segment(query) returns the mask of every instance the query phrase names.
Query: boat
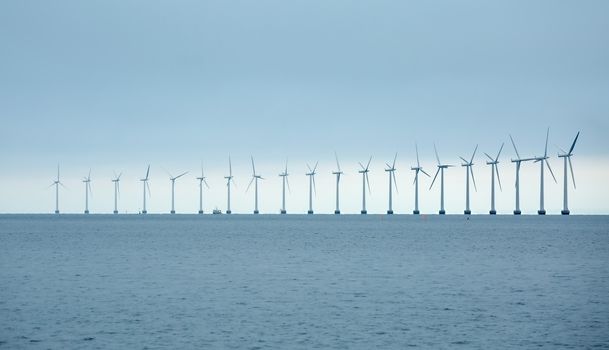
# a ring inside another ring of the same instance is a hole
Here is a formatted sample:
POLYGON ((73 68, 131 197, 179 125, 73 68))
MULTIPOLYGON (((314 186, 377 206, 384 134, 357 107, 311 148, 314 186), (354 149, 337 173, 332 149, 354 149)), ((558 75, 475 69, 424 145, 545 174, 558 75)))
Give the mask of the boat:
POLYGON ((212 215, 213 214, 222 214, 221 210, 220 210, 217 208, 213 209, 212 215))

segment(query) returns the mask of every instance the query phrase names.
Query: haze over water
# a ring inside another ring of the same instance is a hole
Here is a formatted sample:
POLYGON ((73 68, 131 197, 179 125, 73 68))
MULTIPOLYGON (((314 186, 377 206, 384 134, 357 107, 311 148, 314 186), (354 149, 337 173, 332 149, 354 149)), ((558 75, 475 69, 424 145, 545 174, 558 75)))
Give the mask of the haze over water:
POLYGON ((321 215, 309 216, 249 215, 217 216, 175 215, 124 216, 82 215, 0 215, 0 348, 240 348, 363 348, 494 348, 609 348, 609 218, 605 216, 496 216, 449 216, 321 215))

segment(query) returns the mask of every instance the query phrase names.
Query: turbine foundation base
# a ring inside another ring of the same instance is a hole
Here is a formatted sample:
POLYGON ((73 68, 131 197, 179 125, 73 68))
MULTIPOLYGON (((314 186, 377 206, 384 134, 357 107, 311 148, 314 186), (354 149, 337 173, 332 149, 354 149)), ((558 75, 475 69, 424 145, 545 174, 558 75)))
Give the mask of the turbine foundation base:
POLYGON ((287 213, 286 210, 282 210, 281 209, 280 214, 286 214, 287 213))
POLYGON ((464 215, 471 215, 471 210, 464 210, 464 215))
POLYGON ((118 214, 118 212, 119 211, 115 210, 114 209, 113 214, 118 214))
POLYGON ((84 213, 85 214, 89 214, 89 210, 85 210, 84 213))
POLYGON ((546 213, 546 211, 544 210, 538 210, 538 215, 545 215, 546 213))
POLYGON ((568 210, 562 210, 561 213, 563 215, 570 215, 570 211, 568 210))
POLYGON ((339 215, 340 215, 340 210, 336 210, 335 209, 334 214, 339 215))
POLYGON ((314 212, 312 210, 308 210, 307 213, 307 214, 312 215, 314 212))
POLYGON ((440 210, 439 213, 439 215, 445 215, 445 210, 440 210))
POLYGON ((259 211, 258 210, 254 210, 253 214, 259 214, 259 211))
POLYGON ((390 215, 394 214, 393 210, 389 210, 388 209, 387 214, 390 215))
POLYGON ((199 214, 203 214, 204 213, 203 210, 199 210, 198 213, 199 214))
POLYGON ((226 213, 226 214, 230 214, 233 212, 231 210, 227 210, 226 213))
POLYGON ((367 210, 361 210, 360 214, 361 213, 363 215, 367 214, 367 210))
POLYGON ((496 210, 490 210, 489 213, 491 215, 496 215, 497 211, 496 213, 496 210))
POLYGON ((515 215, 521 215, 521 211, 519 210, 514 210, 513 213, 515 215))
POLYGON ((175 214, 175 210, 171 210, 170 213, 171 214, 175 214))
POLYGON ((144 210, 143 209, 142 214, 147 214, 147 212, 148 211, 144 210))
POLYGON ((59 210, 55 210, 54 212, 55 214, 59 214, 59 210))
POLYGON ((418 210, 414 210, 413 213, 413 215, 419 215, 420 213, 420 211, 418 210))

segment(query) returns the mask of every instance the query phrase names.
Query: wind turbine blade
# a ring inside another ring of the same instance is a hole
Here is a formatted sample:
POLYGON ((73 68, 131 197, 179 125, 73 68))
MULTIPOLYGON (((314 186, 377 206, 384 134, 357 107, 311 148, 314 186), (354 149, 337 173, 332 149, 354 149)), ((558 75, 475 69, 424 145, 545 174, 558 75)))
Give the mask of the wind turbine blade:
POLYGON ((568 154, 571 154, 574 148, 580 133, 579 130, 576 136, 570 149, 568 154))
POLYGON ((233 177, 232 176, 232 167, 231 158, 229 154, 229 176, 233 177))
POLYGON ((312 176, 313 189, 314 191, 315 197, 316 195, 316 187, 315 176, 312 176))
POLYGON ((335 157, 338 170, 338 172, 341 172, 341 170, 337 154, 335 151, 335 157))
POLYGON ((252 177, 252 178, 246 189, 246 191, 247 193, 249 189, 255 178, 256 177, 252 177))
POLYGON ((419 168, 422 173, 429 177, 432 177, 427 173, 421 168, 419 168))
POLYGON ((150 187, 148 182, 146 180, 146 186, 148 190, 148 196, 151 197, 151 192, 150 187))
POLYGON ((392 169, 391 165, 388 164, 390 163, 385 162, 387 163, 385 163, 389 171, 389 169, 392 169))
POLYGON ((288 159, 286 156, 286 160, 284 173, 287 175, 288 171, 287 173, 288 169, 288 159))
POLYGON ((62 182, 58 182, 60 186, 61 185, 63 188, 67 189, 67 188, 62 182))
POLYGON ((210 187, 206 181, 207 180, 203 179, 203 182, 209 190, 210 187))
POLYGON ((120 180, 121 175, 122 177, 122 172, 120 173, 119 174, 117 178, 117 180, 121 181, 120 180))
POLYGON ((435 143, 434 144, 434 150, 438 165, 440 165, 441 164, 437 150, 435 143))
POLYGON ((560 147, 556 145, 555 145, 563 154, 567 154, 567 152, 563 149, 560 147))
POLYGON ((87 182, 87 187, 90 195, 92 196, 92 191, 91 186, 89 182, 87 182))
POLYGON ((575 189, 576 187, 576 186, 575 182, 573 169, 571 161, 571 159, 572 158, 568 157, 568 161, 571 174, 572 181, 574 186, 575 189))
POLYGON ((557 182, 557 181, 555 177, 551 168, 547 159, 543 160, 542 160, 547 166, 555 182, 556 184, 557 182))
POLYGON ((90 168, 88 175, 87 180, 89 180, 90 182, 91 170, 90 168))
POLYGON ((470 172, 472 177, 472 181, 476 192, 477 192, 477 188, 474 175, 473 170, 473 169, 470 165, 469 170, 470 172))
POLYGON ((285 177, 286 181, 286 183, 288 187, 289 192, 291 193, 291 189, 289 183, 288 177, 285 177))
POLYGON ((416 158, 417 160, 417 168, 420 168, 419 155, 418 150, 418 146, 416 142, 415 143, 416 158))
POLYGON ((306 163, 306 165, 309 171, 309 173, 312 173, 312 170, 308 163, 306 163))
POLYGON ((547 130, 546 141, 545 146, 544 157, 548 156, 547 155, 548 140, 549 138, 549 126, 547 130))
POLYGON ((393 173, 392 171, 392 176, 395 188, 396 189, 396 193, 398 193, 398 189, 397 182, 395 175, 394 171, 393 173))
POLYGON ((396 151, 393 162, 391 167, 392 169, 395 168, 395 165, 397 157, 397 153, 396 151))
POLYGON ((519 160, 520 159, 522 158, 520 156, 515 145, 515 143, 511 135, 511 133, 509 136, 512 144, 514 148, 516 154, 519 160))
POLYGON ((120 182, 117 181, 116 184, 117 188, 118 198, 120 198, 120 182))
POLYGON ((484 153, 490 160, 492 162, 495 160, 489 155, 485 152, 484 153))
POLYGON ((438 168, 436 173, 433 179, 429 189, 431 189, 433 186, 437 177, 438 173, 440 172, 440 168, 438 168))
POLYGON ((497 162, 500 155, 504 146, 504 143, 502 143, 502 144, 496 158, 495 157, 495 162, 497 162))
POLYGON ((370 195, 371 193, 370 183, 369 181, 368 172, 366 172, 365 175, 366 182, 368 187, 369 193, 370 195))
POLYGON ((255 167, 254 163, 253 156, 251 156, 251 160, 253 172, 253 176, 254 175, 256 174, 255 167))
POLYGON ((146 176, 145 179, 148 180, 149 176, 150 169, 150 165, 149 164, 146 172, 146 176))
POLYGON ((459 157, 463 162, 467 164, 469 162, 467 160, 460 156, 459 157))
POLYGON ((371 162, 372 156, 370 156, 369 160, 365 169, 366 170, 370 169, 369 168, 369 166, 371 162))
POLYGON ((187 171, 175 177, 175 179, 177 179, 187 174, 189 172, 187 171))
POLYGON ((365 170, 365 168, 361 162, 358 162, 358 163, 362 169, 363 170, 365 170))
POLYGON ((500 178, 498 168, 498 164, 495 164, 495 169, 494 169, 496 173, 498 181, 499 187, 500 187, 500 191, 502 191, 502 187, 500 178))
POLYGON ((318 166, 318 162, 317 161, 314 167, 312 172, 315 173, 316 170, 318 166))
POLYGON ((475 149, 472 155, 471 159, 469 163, 472 163, 475 155, 478 148, 478 145, 476 145, 475 149))

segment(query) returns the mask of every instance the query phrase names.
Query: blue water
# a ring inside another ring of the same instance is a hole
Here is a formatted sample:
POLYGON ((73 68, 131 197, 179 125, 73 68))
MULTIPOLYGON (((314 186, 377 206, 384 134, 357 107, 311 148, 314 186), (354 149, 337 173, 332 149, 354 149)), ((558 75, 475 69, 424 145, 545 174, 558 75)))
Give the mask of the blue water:
POLYGON ((609 216, 496 216, 445 216, 345 216, 159 215, 142 216, 64 215, 0 215, 0 348, 66 349, 79 348, 143 349, 147 348, 330 349, 479 348, 609 348, 609 216))

